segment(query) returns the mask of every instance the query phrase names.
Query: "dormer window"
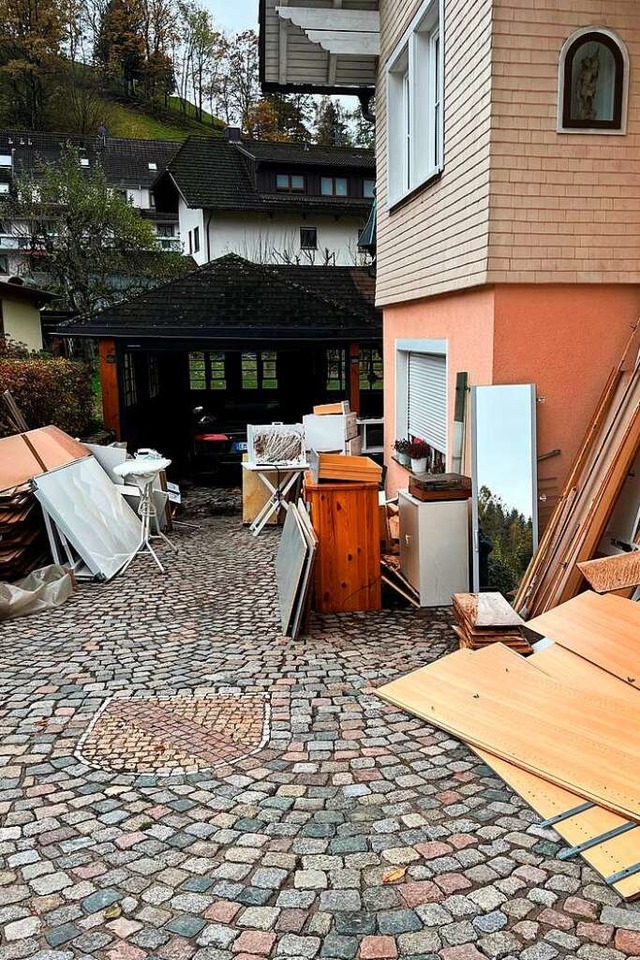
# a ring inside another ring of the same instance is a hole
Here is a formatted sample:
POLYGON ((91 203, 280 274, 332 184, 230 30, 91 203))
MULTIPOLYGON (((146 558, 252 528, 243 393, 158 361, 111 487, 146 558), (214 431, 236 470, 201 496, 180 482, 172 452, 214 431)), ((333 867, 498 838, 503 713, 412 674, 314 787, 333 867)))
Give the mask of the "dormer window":
POLYGON ((148 166, 149 171, 157 171, 157 163, 155 162, 150 162, 149 161, 148 166))
POLYGON ((276 190, 279 192, 292 192, 301 193, 305 192, 305 178, 303 175, 281 174, 276 174, 276 190))
POLYGON ((81 157, 80 160, 80 165, 83 167, 89 167, 90 163, 89 159, 85 157, 81 157))
POLYGON ((12 158, 10 154, 0 154, 0 167, 5 168, 11 167, 12 163, 12 158))
POLYGON ((621 40, 610 30, 586 28, 575 32, 565 43, 560 56, 559 81, 558 132, 624 133, 626 125, 626 107, 628 84, 628 57, 626 49, 621 40))
POLYGON ((341 177, 321 177, 321 194, 325 196, 347 197, 348 193, 348 183, 347 178, 341 177))

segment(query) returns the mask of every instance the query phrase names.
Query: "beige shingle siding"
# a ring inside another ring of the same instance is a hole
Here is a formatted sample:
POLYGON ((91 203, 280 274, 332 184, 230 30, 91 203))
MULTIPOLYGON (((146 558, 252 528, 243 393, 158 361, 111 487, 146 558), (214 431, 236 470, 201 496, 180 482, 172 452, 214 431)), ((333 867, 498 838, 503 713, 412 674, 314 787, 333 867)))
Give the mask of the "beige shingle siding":
POLYGON ((381 0, 381 19, 383 43, 379 86, 377 93, 379 123, 377 148, 379 213, 378 228, 378 302, 384 305, 485 282, 487 267, 489 216, 489 174, 491 1, 485 0, 447 0, 445 26, 445 108, 444 169, 441 179, 390 214, 386 208, 387 194, 386 120, 385 115, 386 73, 384 65, 420 6, 418 2, 381 0))
POLYGON ((558 3, 538 0, 498 0, 494 6, 494 58, 491 176, 491 220, 489 262, 489 280, 513 282, 640 282, 640 23, 637 0, 596 0, 558 3), (627 44, 631 64, 627 132, 625 136, 556 133, 559 53, 563 43, 576 29, 593 25, 609 27, 627 44))

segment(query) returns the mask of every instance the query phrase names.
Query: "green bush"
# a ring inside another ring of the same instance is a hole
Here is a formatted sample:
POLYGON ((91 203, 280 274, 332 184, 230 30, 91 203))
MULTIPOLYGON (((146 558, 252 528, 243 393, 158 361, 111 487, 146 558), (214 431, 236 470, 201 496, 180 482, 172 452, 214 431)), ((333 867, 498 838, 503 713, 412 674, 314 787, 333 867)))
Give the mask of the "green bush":
MULTIPOLYGON (((82 362, 43 354, 23 356, 16 355, 20 351, 0 349, 0 395, 9 388, 30 428, 53 424, 73 436, 79 436, 87 429, 92 418, 92 387, 90 366, 82 362)), ((15 432, 9 421, 5 404, 0 402, 0 436, 5 436, 15 432)))

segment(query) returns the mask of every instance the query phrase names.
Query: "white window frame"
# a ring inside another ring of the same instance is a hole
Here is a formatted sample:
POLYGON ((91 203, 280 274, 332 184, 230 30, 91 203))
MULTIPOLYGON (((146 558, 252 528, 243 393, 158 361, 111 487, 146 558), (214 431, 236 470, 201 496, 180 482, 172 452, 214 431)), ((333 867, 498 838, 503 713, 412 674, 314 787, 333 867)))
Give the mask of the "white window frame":
POLYGON ((443 111, 444 87, 444 0, 425 0, 386 65, 387 87, 387 129, 388 206, 392 206, 439 173, 443 167, 444 120, 443 111))
MULTIPOLYGON (((396 429, 395 438, 402 439, 408 437, 409 421, 409 362, 410 354, 420 353, 444 356, 446 363, 446 376, 448 385, 449 377, 448 341, 443 339, 424 339, 400 339, 395 341, 396 369, 396 385, 395 389, 396 397, 396 429)), ((448 464, 450 440, 449 431, 450 400, 447 388, 447 403, 445 432, 446 440, 446 449, 442 452, 448 464)))

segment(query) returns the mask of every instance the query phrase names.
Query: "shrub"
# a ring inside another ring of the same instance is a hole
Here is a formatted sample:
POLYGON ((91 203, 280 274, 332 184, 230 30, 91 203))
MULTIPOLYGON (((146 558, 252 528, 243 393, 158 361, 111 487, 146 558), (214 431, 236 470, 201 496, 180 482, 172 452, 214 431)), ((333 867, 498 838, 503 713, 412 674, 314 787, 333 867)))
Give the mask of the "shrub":
MULTIPOLYGON (((42 354, 20 355, 19 349, 0 350, 0 395, 9 388, 30 428, 53 424, 73 436, 81 435, 87 428, 92 418, 92 388, 90 367, 82 362, 42 354)), ((0 436, 5 436, 15 432, 9 421, 4 404, 0 402, 0 436)))

